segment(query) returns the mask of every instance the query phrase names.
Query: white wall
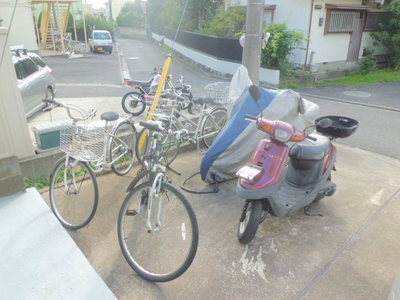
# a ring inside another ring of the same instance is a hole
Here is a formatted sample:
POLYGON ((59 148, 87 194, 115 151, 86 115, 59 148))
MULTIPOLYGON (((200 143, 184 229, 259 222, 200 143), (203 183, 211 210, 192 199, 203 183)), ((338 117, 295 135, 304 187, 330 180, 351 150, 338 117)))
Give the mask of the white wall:
MULTIPOLYGON (((326 19, 326 12, 325 5, 326 3, 343 4, 350 5, 348 4, 361 5, 361 0, 337 0, 333 1, 329 0, 317 0, 316 4, 324 5, 322 9, 314 9, 313 21, 310 42, 310 54, 313 50, 315 53, 312 63, 316 63, 346 61, 349 47, 350 37, 350 33, 334 33, 324 34, 324 31, 326 19), (317 25, 320 17, 324 17, 324 22, 322 26, 317 25)), ((373 47, 373 40, 368 32, 363 32, 363 35, 360 50, 359 57, 363 56, 362 55, 363 48, 367 46, 373 47)), ((385 53, 385 48, 382 46, 374 47, 376 49, 375 54, 380 54, 385 53)))
MULTIPOLYGON (((339 5, 361 5, 362 0, 316 0, 314 5, 322 5, 322 9, 317 9, 313 8, 313 16, 310 37, 308 58, 306 64, 310 63, 311 52, 314 52, 312 63, 337 62, 345 62, 347 59, 350 37, 350 33, 344 33, 324 34, 325 23, 326 19, 326 11, 325 4, 328 3, 339 5), (325 18, 322 27, 318 24, 320 17, 325 18)), ((274 16, 274 23, 281 23, 286 22, 289 28, 302 32, 307 38, 311 6, 311 0, 265 0, 265 5, 276 5, 274 16)), ((301 49, 296 49, 290 57, 291 62, 301 65, 305 63, 305 50, 301 49)), ((373 41, 369 34, 364 31, 360 51, 361 58, 363 46, 373 46, 373 41)), ((385 53, 385 48, 381 46, 377 46, 374 54, 380 54, 385 53)), ((247 5, 247 0, 229 0, 232 2, 238 1, 242 5, 247 5)), ((306 48, 307 42, 305 42, 302 48, 306 48)))
POLYGON ((24 45, 25 48, 36 51, 38 50, 35 33, 34 24, 31 8, 31 0, 18 0, 13 21, 10 27, 10 23, 14 6, 16 0, 0 0, 0 19, 4 19, 3 20, 2 26, 10 28, 9 41, 9 46, 20 45, 24 45))

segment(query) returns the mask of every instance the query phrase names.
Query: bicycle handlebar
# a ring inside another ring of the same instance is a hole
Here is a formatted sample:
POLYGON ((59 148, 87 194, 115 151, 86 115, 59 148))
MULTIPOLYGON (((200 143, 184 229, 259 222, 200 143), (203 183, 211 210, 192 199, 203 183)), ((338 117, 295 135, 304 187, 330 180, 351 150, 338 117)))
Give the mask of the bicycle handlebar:
POLYGON ((256 121, 260 118, 259 117, 247 114, 245 114, 245 119, 247 120, 256 121))
POLYGON ((96 109, 94 108, 89 109, 88 113, 86 114, 83 113, 83 111, 81 111, 78 109, 71 106, 55 100, 46 99, 42 99, 43 102, 49 104, 53 105, 57 107, 61 107, 65 108, 69 117, 70 118, 75 121, 83 121, 87 120, 96 116, 96 109), (76 117, 72 116, 71 111, 72 110, 78 111, 81 115, 82 114, 82 117, 76 117))

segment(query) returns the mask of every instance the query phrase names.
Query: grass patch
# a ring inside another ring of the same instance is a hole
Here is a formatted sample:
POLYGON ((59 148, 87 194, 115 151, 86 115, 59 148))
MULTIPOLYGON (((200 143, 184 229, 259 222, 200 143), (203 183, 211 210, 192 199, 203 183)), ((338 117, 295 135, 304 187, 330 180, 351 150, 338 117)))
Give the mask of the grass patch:
POLYGON ((362 86, 380 83, 392 82, 396 82, 400 81, 400 71, 389 69, 383 69, 364 74, 358 72, 349 74, 336 80, 328 81, 323 81, 315 83, 318 85, 345 85, 358 86, 362 86))
POLYGON ((285 89, 295 89, 300 87, 300 84, 294 83, 284 83, 281 85, 279 85, 280 88, 285 89))
POLYGON ((36 180, 35 181, 30 178, 26 177, 24 177, 24 181, 25 185, 26 188, 30 188, 33 187, 39 190, 43 188, 48 187, 50 183, 50 179, 48 178, 43 178, 36 180))

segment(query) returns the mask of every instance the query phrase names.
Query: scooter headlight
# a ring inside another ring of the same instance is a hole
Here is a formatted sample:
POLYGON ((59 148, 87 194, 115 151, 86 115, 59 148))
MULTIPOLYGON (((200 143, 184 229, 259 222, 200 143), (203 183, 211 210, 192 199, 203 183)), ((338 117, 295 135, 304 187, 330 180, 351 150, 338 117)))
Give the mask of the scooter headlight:
POLYGON ((280 129, 275 129, 274 135, 276 140, 281 141, 279 142, 285 143, 289 141, 292 137, 292 134, 290 132, 280 129))

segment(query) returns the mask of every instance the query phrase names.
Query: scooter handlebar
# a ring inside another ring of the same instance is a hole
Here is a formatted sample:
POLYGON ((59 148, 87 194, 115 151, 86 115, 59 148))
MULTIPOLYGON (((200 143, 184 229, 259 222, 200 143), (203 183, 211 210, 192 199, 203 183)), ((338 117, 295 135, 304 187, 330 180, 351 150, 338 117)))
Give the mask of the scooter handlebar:
POLYGON ((309 139, 313 141, 317 141, 317 138, 311 136, 307 136, 307 139, 309 139))
POLYGON ((245 118, 246 120, 257 121, 258 119, 258 117, 257 116, 253 116, 248 114, 245 114, 245 118))

